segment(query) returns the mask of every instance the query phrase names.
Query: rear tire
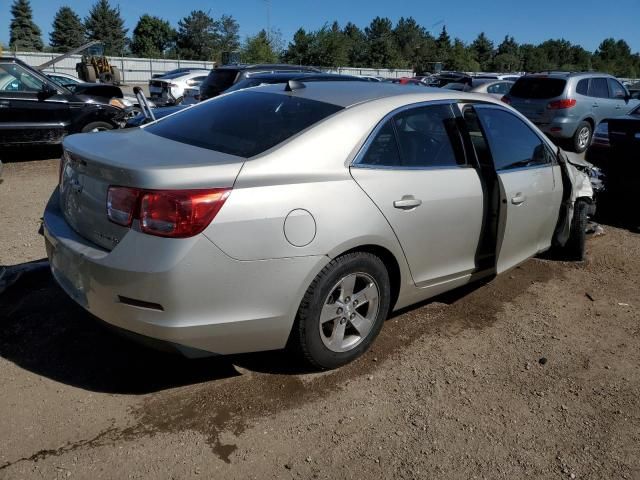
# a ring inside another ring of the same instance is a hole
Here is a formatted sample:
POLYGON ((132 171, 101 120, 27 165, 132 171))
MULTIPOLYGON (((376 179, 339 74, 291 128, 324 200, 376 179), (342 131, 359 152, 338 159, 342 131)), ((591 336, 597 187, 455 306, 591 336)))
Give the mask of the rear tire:
POLYGON ((84 126, 81 131, 83 133, 88 133, 96 131, 104 131, 113 130, 114 126, 107 122, 96 121, 98 122, 92 122, 84 126))
POLYGON ((583 153, 590 145, 592 137, 593 131, 591 125, 587 122, 583 120, 578 126, 574 134, 573 139, 573 150, 577 153, 583 153))
POLYGON ((567 260, 574 261, 583 261, 585 256, 586 231, 587 223, 587 213, 589 209, 589 206, 586 200, 582 199, 575 200, 574 209, 574 214, 572 219, 569 238, 564 248, 564 256, 567 260))
POLYGON ((84 68, 86 81, 90 83, 96 83, 97 79, 97 77, 95 69, 92 64, 85 64, 84 68))
POLYGON ((379 333, 388 313, 390 302, 390 282, 388 273, 384 264, 377 256, 364 252, 355 252, 346 254, 333 260, 316 277, 308 289, 300 305, 294 326, 291 333, 289 345, 299 354, 306 363, 317 369, 332 369, 347 364, 363 354, 370 346, 379 333))
POLYGON ((109 72, 104 72, 102 73, 101 73, 99 78, 100 78, 101 83, 112 84, 114 80, 113 75, 109 72))

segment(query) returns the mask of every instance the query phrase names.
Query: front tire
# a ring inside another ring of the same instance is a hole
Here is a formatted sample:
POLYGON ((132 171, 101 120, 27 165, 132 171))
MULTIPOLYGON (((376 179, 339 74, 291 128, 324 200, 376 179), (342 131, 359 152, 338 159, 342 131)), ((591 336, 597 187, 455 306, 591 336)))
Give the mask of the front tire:
POLYGON ((300 305, 289 343, 308 364, 318 369, 332 369, 347 364, 362 355, 370 346, 379 333, 388 313, 390 302, 390 282, 388 273, 384 264, 377 256, 366 252, 354 252, 336 258, 319 273, 308 289, 300 305))
POLYGON ((573 150, 577 153, 583 153, 590 145, 593 131, 591 125, 587 122, 581 122, 575 132, 573 138, 573 150))
POLYGON ((586 227, 587 225, 589 205, 585 199, 576 199, 574 206, 574 213, 571 224, 570 231, 570 235, 564 248, 564 255, 567 260, 576 261, 583 261, 585 256, 586 234, 586 227))

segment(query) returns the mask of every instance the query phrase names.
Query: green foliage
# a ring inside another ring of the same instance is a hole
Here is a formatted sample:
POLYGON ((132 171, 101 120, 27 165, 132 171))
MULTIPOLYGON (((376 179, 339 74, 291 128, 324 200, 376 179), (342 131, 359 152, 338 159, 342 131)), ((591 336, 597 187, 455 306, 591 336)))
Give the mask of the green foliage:
POLYGON ((145 14, 139 20, 134 30, 131 45, 131 50, 134 55, 141 57, 160 57, 174 45, 176 39, 177 33, 168 22, 158 17, 152 16, 145 14))
POLYGON ((33 14, 29 0, 14 0, 11 9, 12 19, 10 23, 10 36, 9 47, 19 50, 34 50, 38 51, 43 49, 43 42, 41 36, 41 30, 33 21, 33 14))
POLYGON ((375 17, 365 31, 366 41, 365 48, 366 56, 368 65, 374 68, 399 68, 403 63, 400 51, 394 35, 392 21, 387 18, 375 17))
POLYGON ((196 60, 213 60, 220 61, 222 52, 238 50, 240 45, 239 38, 239 26, 236 20, 231 16, 223 15, 220 19, 216 20, 207 13, 201 10, 196 10, 178 22, 177 49, 180 57, 196 60))
POLYGON ((127 29, 124 28, 124 21, 121 16, 119 6, 113 7, 110 5, 109 0, 98 0, 91 9, 88 16, 85 20, 85 27, 88 40, 98 40, 104 43, 104 47, 105 55, 117 56, 121 55, 125 50, 127 29))
POLYGON ((247 37, 241 51, 241 57, 243 62, 252 64, 261 63, 276 63, 280 56, 278 35, 273 33, 269 34, 263 29, 254 36, 247 37))
POLYGON ((85 29, 79 16, 68 6, 63 6, 56 13, 52 26, 52 30, 49 35, 50 39, 50 44, 53 50, 57 52, 65 52, 82 45, 86 42, 85 29))
POLYGON ((479 68, 482 70, 489 70, 491 67, 491 61, 494 54, 494 45, 492 41, 487 38, 484 32, 481 32, 476 39, 472 43, 469 48, 474 58, 479 64, 479 68))

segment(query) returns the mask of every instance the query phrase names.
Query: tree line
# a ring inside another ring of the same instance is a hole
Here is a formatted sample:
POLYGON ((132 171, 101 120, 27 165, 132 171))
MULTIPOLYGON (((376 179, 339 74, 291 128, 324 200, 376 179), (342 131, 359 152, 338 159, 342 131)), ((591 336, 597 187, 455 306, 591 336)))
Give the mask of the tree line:
MULTIPOLYGON (((286 47, 279 32, 262 30, 241 42, 238 23, 231 15, 221 15, 218 19, 201 10, 195 10, 180 20, 175 29, 167 20, 147 14, 141 16, 129 38, 118 6, 111 5, 109 0, 97 0, 83 21, 69 6, 60 7, 53 20, 48 49, 57 52, 65 52, 92 40, 102 40, 107 55, 153 58, 163 57, 196 60, 220 61, 224 52, 239 52, 243 62, 249 63, 282 61, 288 63, 330 67, 412 68, 416 73, 432 72, 439 63, 445 70, 474 71, 519 71, 566 70, 572 71, 599 70, 623 77, 640 77, 640 53, 632 53, 630 46, 622 39, 606 38, 594 53, 564 39, 551 39, 538 44, 520 44, 511 36, 507 36, 497 45, 482 32, 471 44, 449 36, 445 25, 436 37, 411 17, 399 19, 395 24, 388 18, 376 17, 363 29, 350 22, 341 27, 337 21, 311 32, 300 28, 286 47)), ((40 28, 33 21, 30 0, 14 0, 11 8, 10 49, 41 51, 45 49, 40 28)))

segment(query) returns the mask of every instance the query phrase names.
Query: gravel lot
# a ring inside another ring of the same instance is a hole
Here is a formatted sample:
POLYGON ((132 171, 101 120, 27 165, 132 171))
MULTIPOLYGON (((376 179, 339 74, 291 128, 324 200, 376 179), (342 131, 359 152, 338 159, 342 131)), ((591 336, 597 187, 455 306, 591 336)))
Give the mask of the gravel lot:
MULTIPOLYGON (((541 478, 640 479, 640 235, 605 225, 606 234, 589 240, 587 262, 574 264, 536 258, 485 285, 465 289, 403 312, 388 321, 372 350, 360 360, 340 370, 322 374, 301 373, 285 354, 271 353, 192 361, 148 350, 119 337, 94 322, 58 289, 45 269, 25 276, 0 298, 0 478, 396 478, 541 478)), ((6 164, 0 189, 0 265, 13 265, 45 257, 43 242, 36 230, 46 201, 57 180, 57 160, 26 161, 6 164)))

